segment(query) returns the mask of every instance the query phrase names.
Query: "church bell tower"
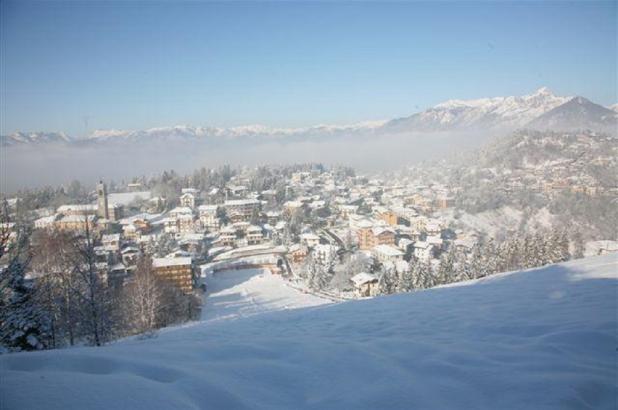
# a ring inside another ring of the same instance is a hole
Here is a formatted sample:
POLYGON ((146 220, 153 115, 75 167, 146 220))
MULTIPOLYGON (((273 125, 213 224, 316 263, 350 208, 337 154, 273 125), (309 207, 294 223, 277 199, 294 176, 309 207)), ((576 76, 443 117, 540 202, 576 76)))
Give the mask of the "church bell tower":
POLYGON ((98 197, 97 203, 98 207, 97 208, 97 215, 102 218, 109 219, 108 201, 107 194, 106 185, 101 180, 97 185, 96 189, 97 191, 97 199, 98 197))

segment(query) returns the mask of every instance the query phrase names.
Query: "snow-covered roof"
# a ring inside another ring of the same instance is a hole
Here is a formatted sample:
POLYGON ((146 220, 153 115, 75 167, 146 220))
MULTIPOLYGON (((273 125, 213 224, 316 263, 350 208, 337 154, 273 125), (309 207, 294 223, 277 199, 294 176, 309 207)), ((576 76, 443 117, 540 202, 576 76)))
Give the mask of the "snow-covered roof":
POLYGON ((378 245, 373 248, 375 252, 381 253, 388 256, 403 256, 403 252, 396 248, 392 246, 384 244, 379 244, 381 245, 378 245))
POLYGON ((443 239, 439 236, 435 235, 437 236, 428 236, 425 241, 433 245, 442 245, 443 241, 443 239))
POLYGON ((88 216, 80 215, 65 215, 59 220, 62 222, 70 222, 68 223, 77 222, 85 222, 86 219, 90 222, 94 221, 96 217, 95 215, 86 215, 88 216))
POLYGON ((213 212, 217 210, 218 209, 218 205, 212 204, 206 204, 198 206, 198 210, 201 212, 213 212))
POLYGON ((256 205, 260 203, 260 201, 255 199, 240 199, 236 200, 226 200, 224 203, 225 206, 235 206, 252 205, 256 205))
POLYGON ((433 245, 425 241, 416 241, 414 245, 415 248, 426 249, 433 246, 433 245))
POLYGON ((41 225, 50 224, 54 222, 56 220, 57 216, 58 215, 49 215, 51 216, 46 216, 39 218, 34 221, 35 226, 37 225, 41 225))
POLYGON ((136 200, 140 199, 145 200, 149 200, 151 197, 151 191, 140 191, 138 192, 116 193, 112 193, 108 194, 108 203, 111 204, 123 205, 127 205, 136 200))
POLYGON ((70 212, 93 212, 97 210, 98 206, 95 204, 72 204, 68 205, 63 205, 57 208, 57 212, 61 213, 70 212))
POLYGON ((386 227, 381 227, 377 226, 379 227, 374 227, 372 228, 372 232, 374 236, 378 236, 387 233, 393 234, 395 233, 394 230, 391 229, 386 227))
POLYGON ((164 258, 152 258, 152 264, 153 268, 190 265, 192 261, 190 257, 166 257, 164 258))
POLYGON ((187 207, 177 207, 168 212, 171 214, 192 214, 193 212, 191 208, 187 207))
POLYGON ((121 219, 119 222, 122 225, 134 223, 136 221, 141 220, 149 222, 154 222, 158 219, 162 219, 162 214, 140 213, 135 215, 121 219))
POLYGON ((376 282, 378 281, 378 278, 374 275, 369 273, 363 272, 354 276, 350 279, 355 285, 356 286, 360 286, 367 283, 376 282))

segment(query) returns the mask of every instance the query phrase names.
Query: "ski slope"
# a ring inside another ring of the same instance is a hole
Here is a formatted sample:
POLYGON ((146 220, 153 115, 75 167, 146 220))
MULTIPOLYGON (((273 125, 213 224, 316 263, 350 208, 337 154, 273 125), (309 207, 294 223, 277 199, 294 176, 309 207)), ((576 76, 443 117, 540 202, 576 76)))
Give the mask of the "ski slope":
MULTIPOLYGON (((496 275, 485 279, 414 293, 341 303, 275 311, 245 316, 242 312, 254 312, 258 309, 233 308, 229 302, 247 299, 214 287, 211 291, 218 301, 211 301, 221 315, 213 314, 197 325, 163 333, 153 340, 129 340, 99 348, 80 348, 34 353, 0 355, 0 396, 2 409, 453 409, 616 409, 617 283, 617 255, 609 255, 519 272, 496 275)), ((250 281, 260 279, 247 273, 248 278, 239 277, 230 289, 258 291, 250 281)))
POLYGON ((202 320, 206 322, 241 318, 269 312, 290 309, 296 309, 330 303, 330 301, 313 295, 303 293, 287 285, 285 281, 278 275, 273 275, 268 269, 247 269, 245 270, 234 270, 217 273, 206 278, 208 290, 202 312, 202 320))

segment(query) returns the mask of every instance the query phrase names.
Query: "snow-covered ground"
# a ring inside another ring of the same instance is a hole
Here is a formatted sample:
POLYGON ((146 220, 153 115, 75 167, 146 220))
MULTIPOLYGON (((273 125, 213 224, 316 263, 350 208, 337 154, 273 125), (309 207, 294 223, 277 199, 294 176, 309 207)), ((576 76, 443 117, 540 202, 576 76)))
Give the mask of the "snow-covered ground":
POLYGON ((249 296, 272 279, 248 275, 247 280, 240 274, 230 285, 238 290, 228 294, 224 288, 212 288, 211 312, 229 312, 236 320, 210 320, 206 311, 205 322, 161 334, 157 339, 125 341, 100 348, 82 348, 0 356, 0 393, 2 408, 47 409, 344 409, 616 409, 616 374, 618 263, 614 254, 526 271, 497 275, 483 280, 408 294, 279 311, 242 318, 234 301, 245 300, 243 285, 249 296))
POLYGON ((208 291, 202 311, 202 321, 212 321, 245 317, 268 312, 314 306, 330 303, 330 301, 310 294, 306 294, 288 286, 280 276, 271 274, 269 270, 263 269, 248 269, 242 270, 221 272, 207 276, 208 291))

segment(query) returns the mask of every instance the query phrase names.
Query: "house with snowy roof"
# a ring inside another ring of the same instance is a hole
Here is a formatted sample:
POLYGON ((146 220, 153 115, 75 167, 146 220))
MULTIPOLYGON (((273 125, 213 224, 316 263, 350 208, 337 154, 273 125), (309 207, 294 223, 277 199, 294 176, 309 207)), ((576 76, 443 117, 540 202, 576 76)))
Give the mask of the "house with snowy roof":
POLYGON ((356 296, 361 297, 366 297, 375 296, 378 292, 378 277, 370 273, 363 272, 353 276, 350 280, 354 286, 356 296))

